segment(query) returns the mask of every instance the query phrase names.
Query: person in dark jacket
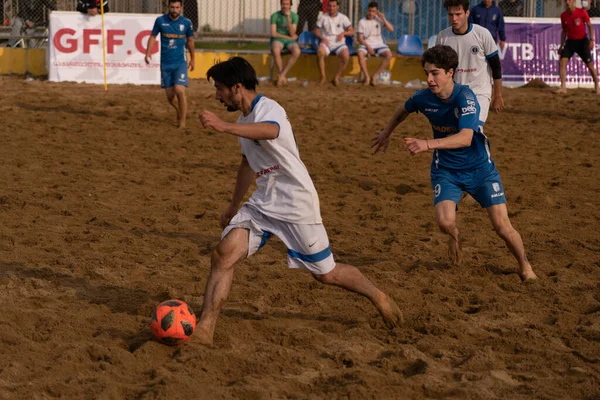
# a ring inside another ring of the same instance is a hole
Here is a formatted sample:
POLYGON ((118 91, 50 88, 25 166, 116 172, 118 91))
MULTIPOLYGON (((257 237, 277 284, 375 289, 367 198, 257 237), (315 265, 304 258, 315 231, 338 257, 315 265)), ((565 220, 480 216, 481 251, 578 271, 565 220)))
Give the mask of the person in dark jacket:
POLYGON ((493 0, 482 0, 481 3, 471 8, 468 22, 477 24, 482 26, 489 30, 496 43, 498 43, 498 38, 501 40, 499 44, 501 49, 505 48, 506 41, 504 17, 501 9, 497 6, 493 0))
POLYGON ((308 23, 308 31, 313 31, 316 26, 317 21, 319 16, 319 13, 322 9, 322 4, 321 0, 300 0, 297 13, 298 13, 299 19, 297 26, 297 30, 296 34, 300 35, 304 30, 305 23, 308 23))
MULTIPOLYGON (((26 0, 20 2, 18 12, 12 26, 11 35, 13 38, 9 40, 8 45, 9 47, 13 47, 20 41, 16 36, 22 35, 26 36, 33 35, 36 27, 42 27, 47 26, 48 18, 46 14, 56 9, 56 5, 54 0, 26 0)), ((35 40, 29 40, 29 47, 35 47, 35 40)))
MULTIPOLYGON (((78 0, 77 8, 76 9, 80 12, 92 16, 99 14, 101 10, 100 0, 78 0)), ((103 9, 104 13, 109 12, 108 0, 103 0, 103 9)))

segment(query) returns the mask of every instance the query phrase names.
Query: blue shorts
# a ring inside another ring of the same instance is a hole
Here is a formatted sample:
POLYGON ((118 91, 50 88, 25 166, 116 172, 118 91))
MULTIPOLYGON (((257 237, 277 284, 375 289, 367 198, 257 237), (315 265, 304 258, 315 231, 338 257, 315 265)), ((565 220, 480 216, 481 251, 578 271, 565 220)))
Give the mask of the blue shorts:
MULTIPOLYGON (((383 53, 388 52, 390 51, 389 47, 385 44, 381 46, 376 48, 373 48, 376 57, 383 57, 383 53)), ((368 53, 366 46, 362 45, 358 48, 358 52, 362 52, 366 53, 367 57, 371 56, 368 53)))
POLYGON ((161 88, 169 88, 175 85, 188 86, 188 67, 187 62, 183 62, 183 63, 175 65, 161 65, 161 88))
POLYGON ((431 182, 433 189, 434 201, 434 205, 442 201, 447 200, 452 201, 458 205, 463 192, 467 192, 480 204, 482 208, 487 208, 493 205, 506 203, 506 199, 500 176, 494 165, 492 166, 467 171, 453 172, 447 170, 437 169, 432 169, 431 174, 431 182))

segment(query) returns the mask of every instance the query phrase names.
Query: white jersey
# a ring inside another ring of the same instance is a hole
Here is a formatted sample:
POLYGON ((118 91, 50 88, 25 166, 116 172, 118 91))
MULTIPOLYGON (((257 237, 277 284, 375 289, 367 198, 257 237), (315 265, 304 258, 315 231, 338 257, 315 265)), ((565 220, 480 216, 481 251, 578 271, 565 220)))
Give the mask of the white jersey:
POLYGON ((490 98, 492 93, 492 79, 491 68, 486 60, 498 53, 498 49, 496 44, 489 31, 485 28, 476 24, 470 24, 466 33, 461 35, 455 34, 450 27, 440 32, 437 37, 436 45, 446 45, 451 47, 458 53, 459 61, 458 67, 454 76, 456 82, 464 85, 468 85, 478 97, 483 96, 490 98))
POLYGON ((384 24, 377 16, 370 20, 365 17, 360 20, 358 26, 357 34, 363 34, 365 42, 374 49, 386 46, 382 36, 382 29, 384 26, 384 24))
POLYGON ((239 141, 244 156, 255 173, 257 188, 246 203, 256 208, 266 216, 282 221, 298 224, 316 224, 321 223, 320 206, 318 196, 310 175, 300 158, 292 128, 285 111, 277 102, 262 95, 258 95, 253 102, 251 110, 248 116, 241 115, 236 122, 242 124, 263 122, 277 124, 279 128, 279 134, 277 138, 270 140, 253 140, 239 137, 239 141))
POLYGON ((317 22, 316 26, 320 29, 322 36, 329 42, 329 46, 332 51, 339 47, 346 44, 345 37, 339 42, 336 37, 344 32, 352 25, 347 16, 338 12, 336 16, 332 18, 329 13, 321 15, 317 22))

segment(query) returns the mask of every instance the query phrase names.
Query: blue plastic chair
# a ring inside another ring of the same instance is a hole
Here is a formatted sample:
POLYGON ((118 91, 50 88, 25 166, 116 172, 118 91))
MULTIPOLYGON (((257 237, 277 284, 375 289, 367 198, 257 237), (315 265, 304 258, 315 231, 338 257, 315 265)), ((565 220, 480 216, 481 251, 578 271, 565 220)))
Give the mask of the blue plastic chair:
POLYGON ((423 48, 423 44, 421 38, 417 35, 401 35, 398 40, 398 48, 397 50, 398 54, 409 56, 421 56, 424 52, 423 48))
MULTIPOLYGON (((301 49, 301 53, 306 54, 316 54, 321 41, 310 31, 304 31, 299 35, 298 42, 301 49)), ((356 55, 357 53, 354 47, 354 42, 352 36, 346 36, 345 42, 349 50, 349 55, 356 55)))
POLYGON ((429 37, 428 42, 427 49, 431 48, 435 46, 437 39, 437 35, 433 35, 429 37))
POLYGON ((346 36, 346 44, 349 50, 349 54, 350 56, 357 55, 356 49, 354 48, 353 37, 354 36, 346 36))
POLYGON ((301 53, 306 54, 316 54, 319 44, 320 40, 310 31, 303 31, 298 38, 298 43, 301 49, 301 53))

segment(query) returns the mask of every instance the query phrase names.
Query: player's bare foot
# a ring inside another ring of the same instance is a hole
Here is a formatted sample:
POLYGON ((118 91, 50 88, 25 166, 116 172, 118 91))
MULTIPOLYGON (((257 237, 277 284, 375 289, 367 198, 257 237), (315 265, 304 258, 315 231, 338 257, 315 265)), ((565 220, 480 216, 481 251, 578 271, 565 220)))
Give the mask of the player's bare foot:
POLYGON ((283 77, 279 77, 277 81, 277 86, 280 87, 287 85, 287 78, 283 77))
POLYGON ((524 283, 537 280, 538 278, 537 276, 530 265, 528 265, 519 272, 519 276, 522 282, 524 283))
POLYGON ((567 89, 565 88, 561 88, 553 92, 556 94, 565 94, 567 93, 567 89))
POLYGON ((374 87, 377 85, 377 80, 375 77, 371 80, 370 84, 373 88, 374 87))
POLYGON ((462 264, 462 242, 459 235, 458 240, 452 237, 449 238, 448 243, 448 255, 453 265, 458 266, 462 264))
POLYGON ((326 78, 324 77, 322 78, 321 79, 319 83, 320 86, 321 84, 321 86, 325 84, 326 82, 326 78))
POLYGON ((595 89, 595 93, 600 95, 600 87, 598 87, 595 89))
POLYGON ((209 334, 206 330, 199 326, 197 326, 195 331, 194 334, 194 340, 204 345, 208 346, 212 346, 213 344, 213 335, 209 334))
POLYGON ((181 129, 186 129, 186 124, 185 122, 181 122, 178 124, 178 128, 181 129))
POLYGON ((403 315, 399 308, 393 299, 384 294, 382 299, 375 304, 375 305, 382 317, 388 329, 393 329, 399 324, 404 322, 403 315))
POLYGON ((339 78, 335 77, 337 78, 334 78, 331 82, 333 85, 337 87, 338 86, 340 86, 340 82, 339 78))
POLYGON ((367 86, 371 84, 371 78, 369 77, 365 77, 364 82, 363 80, 363 85, 367 86))

